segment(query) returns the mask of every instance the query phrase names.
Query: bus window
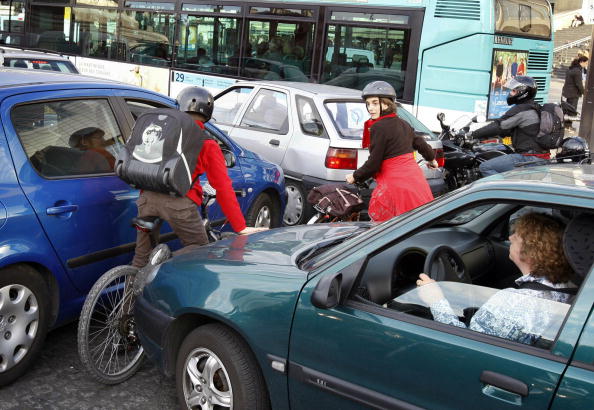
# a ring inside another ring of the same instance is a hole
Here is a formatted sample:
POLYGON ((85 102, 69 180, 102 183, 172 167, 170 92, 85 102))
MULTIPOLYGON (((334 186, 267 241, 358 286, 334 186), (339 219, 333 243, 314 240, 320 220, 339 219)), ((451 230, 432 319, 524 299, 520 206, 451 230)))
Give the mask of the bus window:
POLYGON ((171 66, 171 61, 172 43, 175 27, 175 15, 166 13, 147 11, 133 11, 127 10, 121 13, 121 21, 120 42, 124 44, 126 52, 117 56, 118 59, 135 63, 147 64, 161 66, 171 66))
POLYGON ((394 29, 361 27, 350 25, 329 25, 327 33, 321 82, 326 84, 358 89, 362 89, 368 83, 377 79, 381 79, 390 83, 395 89, 399 98, 403 97, 405 74, 407 67, 408 46, 410 35, 409 29, 394 29))
POLYGON ((90 56, 102 58, 110 58, 115 57, 111 51, 111 45, 117 35, 117 27, 118 17, 117 10, 113 10, 96 8, 88 8, 74 7, 72 13, 74 17, 72 25, 73 27, 73 42, 77 44, 81 56, 90 56))
POLYGON ((547 0, 496 0, 495 4, 496 32, 545 38, 548 39, 551 37, 551 13, 550 6, 547 0))
POLYGON ((244 45, 245 49, 242 67, 242 73, 243 77, 271 80, 282 80, 308 82, 311 74, 313 47, 314 24, 306 22, 288 22, 251 20, 248 27, 248 43, 244 45))
POLYGON ((192 15, 182 15, 179 33, 179 42, 180 46, 177 52, 176 66, 193 70, 221 74, 238 75, 240 26, 237 18, 196 16, 192 15))

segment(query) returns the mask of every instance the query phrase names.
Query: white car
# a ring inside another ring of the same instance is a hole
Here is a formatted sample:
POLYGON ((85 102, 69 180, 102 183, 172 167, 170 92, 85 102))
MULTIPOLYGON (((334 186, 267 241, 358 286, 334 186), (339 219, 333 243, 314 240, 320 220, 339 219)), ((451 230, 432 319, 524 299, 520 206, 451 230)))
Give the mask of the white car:
MULTIPOLYGON (((310 83, 263 81, 243 81, 235 84, 217 95, 212 120, 238 143, 268 160, 281 166, 285 174, 288 197, 283 221, 287 225, 303 224, 312 213, 312 207, 306 203, 307 192, 313 187, 333 182, 344 181, 347 174, 351 173, 365 162, 369 154, 368 150, 361 148, 363 124, 369 117, 359 90, 310 83)), ((436 150, 438 161, 443 166, 443 146, 433 133, 404 108, 398 107, 398 115, 409 123, 436 150)), ((419 164, 422 168, 434 194, 442 194, 445 190, 442 169, 433 170, 426 167, 421 157, 417 155, 419 164)))

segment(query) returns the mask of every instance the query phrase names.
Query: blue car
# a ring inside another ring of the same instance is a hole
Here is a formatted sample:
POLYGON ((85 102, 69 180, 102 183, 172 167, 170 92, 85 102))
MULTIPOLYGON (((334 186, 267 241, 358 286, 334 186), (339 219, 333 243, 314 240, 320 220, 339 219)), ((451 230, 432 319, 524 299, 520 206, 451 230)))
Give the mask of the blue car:
MULTIPOLYGON (((158 107, 175 107, 176 101, 163 95, 133 86, 76 75, 20 70, 0 69, 0 335, 0 386, 11 382, 25 371, 40 350, 48 330, 77 317, 88 291, 98 277, 113 266, 129 263, 134 249, 136 234, 129 221, 136 215, 136 201, 139 192, 121 181, 113 172, 114 157, 129 134, 136 118, 143 110, 158 107)), ((234 189, 243 193, 237 199, 249 225, 279 226, 284 208, 284 178, 281 169, 237 145, 212 124, 207 124, 207 131, 219 142, 227 157, 234 189)), ((209 220, 224 218, 217 204, 208 209, 209 220)), ((166 226, 162 234, 167 240, 175 237, 166 226)))
POLYGON ((587 409, 594 400, 594 165, 558 165, 525 169, 480 180, 379 225, 368 223, 321 224, 282 228, 214 243, 164 262, 145 281, 144 289, 135 304, 135 321, 145 353, 169 375, 174 375, 180 408, 187 409, 408 409, 587 409), (543 221, 526 238, 527 247, 518 243, 524 218, 543 221), (555 236, 543 229, 542 225, 555 228, 555 236), (430 275, 424 287, 419 273, 430 275))

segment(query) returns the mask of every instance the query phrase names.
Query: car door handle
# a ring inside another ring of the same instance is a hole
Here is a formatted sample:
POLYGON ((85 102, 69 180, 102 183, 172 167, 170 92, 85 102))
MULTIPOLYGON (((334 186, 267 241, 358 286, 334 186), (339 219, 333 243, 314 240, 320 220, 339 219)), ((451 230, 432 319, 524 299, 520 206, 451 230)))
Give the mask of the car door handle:
MULTIPOLYGON (((493 386, 497 388, 523 397, 527 397, 529 392, 528 385, 521 381, 511 377, 498 373, 484 370, 479 378, 481 382, 488 386, 493 386)), ((485 388, 483 391, 485 394, 492 395, 485 392, 485 388)), ((502 399, 502 397, 497 397, 502 399)))
POLYGON ((47 215, 56 215, 77 211, 78 209, 78 205, 62 205, 64 206, 60 206, 48 207, 46 211, 47 215))
POLYGON ((280 145, 280 141, 277 139, 271 139, 269 142, 269 144, 276 146, 279 146, 280 145))

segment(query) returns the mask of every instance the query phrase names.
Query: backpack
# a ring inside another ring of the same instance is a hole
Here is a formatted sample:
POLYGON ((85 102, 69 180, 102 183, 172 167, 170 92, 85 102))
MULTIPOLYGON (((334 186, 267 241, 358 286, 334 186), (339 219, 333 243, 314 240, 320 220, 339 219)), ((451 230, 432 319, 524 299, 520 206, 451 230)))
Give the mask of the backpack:
POLYGON ((536 138, 538 145, 545 149, 554 149, 560 147, 563 141, 564 135, 563 112, 560 106, 554 103, 548 103, 541 106, 537 106, 536 110, 538 111, 540 118, 540 130, 536 138))
POLYGON ((197 160, 206 135, 195 123, 190 115, 175 109, 160 108, 147 110, 138 117, 124 148, 116 156, 115 171, 116 175, 134 188, 180 196, 184 196, 193 185, 192 174, 196 166, 197 160))
POLYGON ((309 192, 307 200, 311 204, 319 211, 325 213, 338 217, 344 217, 348 216, 354 212, 361 210, 365 206, 363 201, 359 196, 355 188, 341 183, 336 183, 315 187, 309 192))

